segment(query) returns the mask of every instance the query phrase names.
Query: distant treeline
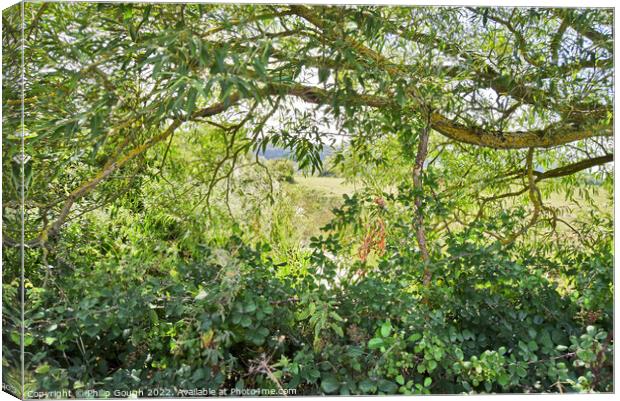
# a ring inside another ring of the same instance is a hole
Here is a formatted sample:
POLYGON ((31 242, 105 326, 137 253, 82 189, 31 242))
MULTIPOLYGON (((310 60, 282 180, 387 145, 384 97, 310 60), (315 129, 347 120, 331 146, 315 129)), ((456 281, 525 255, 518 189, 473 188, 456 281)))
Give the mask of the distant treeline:
MULTIPOLYGON (((274 147, 268 147, 264 152, 260 152, 259 156, 263 157, 268 160, 274 159, 285 158, 291 158, 291 151, 287 149, 274 147)), ((320 153, 320 157, 323 162, 328 156, 334 153, 334 149, 330 147, 325 147, 320 153)))

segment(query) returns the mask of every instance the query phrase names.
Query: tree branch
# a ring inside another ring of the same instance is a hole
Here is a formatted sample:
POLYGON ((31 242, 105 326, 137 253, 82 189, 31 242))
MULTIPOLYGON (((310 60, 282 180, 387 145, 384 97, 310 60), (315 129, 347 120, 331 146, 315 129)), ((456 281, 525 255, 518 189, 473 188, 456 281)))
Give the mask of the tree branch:
MULTIPOLYGON (((86 181, 72 191, 67 198, 58 216, 54 222, 43 230, 35 240, 27 245, 31 246, 41 246, 45 244, 49 238, 56 235, 66 220, 75 202, 89 193, 101 182, 111 175, 115 171, 122 167, 158 143, 166 139, 174 133, 177 128, 181 126, 187 119, 175 119, 168 127, 167 129, 140 145, 134 148, 126 154, 113 162, 108 164, 97 174, 91 179, 86 181)), ((195 112, 191 117, 194 118, 211 116, 222 112, 238 102, 239 94, 233 94, 226 103, 222 102, 195 112)))
MULTIPOLYGON (((543 129, 530 131, 489 131, 477 126, 471 127, 456 123, 439 113, 433 111, 430 122, 431 128, 450 139, 479 146, 501 149, 548 148, 592 137, 613 136, 612 128, 608 125, 596 125, 588 127, 582 127, 572 124, 567 127, 560 123, 553 124, 543 129)), ((332 92, 320 88, 295 84, 288 84, 278 83, 269 85, 265 93, 294 96, 314 104, 331 104, 334 96, 332 92)), ((399 107, 395 101, 386 97, 357 93, 348 95, 346 101, 351 105, 366 106, 378 108, 393 107, 399 107)))
POLYGON ((527 159, 526 163, 528 183, 529 195, 534 208, 530 221, 517 232, 509 236, 501 241, 503 245, 507 245, 513 243, 517 238, 526 233, 529 229, 535 225, 538 220, 542 207, 543 207, 540 193, 536 185, 536 181, 534 177, 533 162, 534 148, 530 148, 527 155, 527 159))
POLYGON ((423 285, 429 287, 431 280, 431 273, 428 266, 430 259, 429 253, 427 248, 426 235, 424 225, 424 220, 422 204, 423 192, 423 185, 422 174, 424 165, 428 152, 428 143, 430 131, 430 121, 427 120, 419 135, 418 147, 412 174, 413 181, 413 185, 415 192, 415 200, 416 214, 414 220, 414 225, 416 234, 416 238, 420 249, 420 253, 425 264, 423 276, 423 285))
POLYGON ((571 28, 572 28, 581 35, 592 41, 596 45, 598 45, 613 54, 613 38, 595 30, 593 27, 578 23, 577 22, 575 17, 574 10, 565 8, 559 9, 551 9, 553 13, 564 21, 567 21, 571 28))
POLYGON ((580 171, 588 169, 595 166, 599 166, 613 161, 613 154, 609 154, 602 156, 598 157, 584 160, 568 165, 544 172, 545 173, 534 172, 537 182, 543 180, 543 179, 556 178, 564 176, 571 175, 580 171))
MULTIPOLYGON (((434 112, 431 116, 431 127, 443 135, 455 140, 476 145, 500 149, 539 148, 545 148, 564 144, 578 140, 596 136, 613 136, 611 124, 600 124, 592 126, 583 127, 578 124, 564 124, 558 123, 540 130, 525 132, 487 132, 478 127, 472 128, 456 123, 438 112, 434 112)), ((365 60, 374 66, 378 66, 392 76, 397 77, 408 76, 409 72, 401 65, 396 65, 380 54, 349 37, 343 37, 331 31, 328 25, 308 7, 304 6, 292 5, 291 10, 297 15, 311 23, 323 31, 328 39, 342 41, 359 54, 360 58, 365 60)), ((413 99, 413 107, 424 108, 424 98, 418 94, 418 90, 413 86, 409 88, 413 99)))

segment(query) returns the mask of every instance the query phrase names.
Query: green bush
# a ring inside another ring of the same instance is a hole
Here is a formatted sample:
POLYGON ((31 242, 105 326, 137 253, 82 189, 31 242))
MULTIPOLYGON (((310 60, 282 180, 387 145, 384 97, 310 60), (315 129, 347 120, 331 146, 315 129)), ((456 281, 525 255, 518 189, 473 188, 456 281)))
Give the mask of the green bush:
POLYGON ((268 165, 269 169, 277 180, 282 182, 293 183, 294 181, 295 167, 293 161, 286 159, 273 159, 268 161, 268 165))
MULTIPOLYGON (((179 237, 154 233, 149 237, 131 236, 113 246, 103 242, 75 253, 48 255, 59 268, 48 287, 28 283, 27 330, 28 369, 37 389, 114 389, 130 391, 142 388, 292 388, 299 394, 397 394, 588 391, 612 391, 611 366, 613 346, 610 335, 611 293, 608 286, 612 249, 610 244, 581 254, 559 254, 555 262, 575 268, 577 260, 586 271, 571 272, 573 292, 562 291, 559 280, 549 278, 549 266, 536 265, 537 255, 503 247, 469 230, 454 235, 447 244, 441 262, 433 265, 434 285, 427 289, 421 285, 423 264, 416 249, 389 238, 384 253, 366 264, 354 259, 333 258, 330 253, 343 255, 355 246, 340 234, 359 224, 373 200, 356 197, 347 199, 330 226, 339 229, 313 239, 305 270, 293 275, 290 266, 272 261, 270 246, 261 242, 250 245, 236 235, 215 243, 174 250, 179 237), (95 258, 98 254, 111 252, 110 246, 125 250, 115 257, 95 258), (590 311, 603 307, 595 320, 584 319, 583 311, 590 311), (154 244, 147 253, 139 244, 154 244)), ((394 226, 403 228, 389 235, 397 237, 407 236, 406 215, 396 212, 390 217, 394 226)), ((115 231, 114 223, 91 228, 94 235, 104 238, 115 231)), ((18 283, 5 284, 5 297, 10 297, 18 283)), ((158 211, 142 211, 144 221, 158 211)), ((169 232, 170 225, 158 225, 163 232, 169 232)))

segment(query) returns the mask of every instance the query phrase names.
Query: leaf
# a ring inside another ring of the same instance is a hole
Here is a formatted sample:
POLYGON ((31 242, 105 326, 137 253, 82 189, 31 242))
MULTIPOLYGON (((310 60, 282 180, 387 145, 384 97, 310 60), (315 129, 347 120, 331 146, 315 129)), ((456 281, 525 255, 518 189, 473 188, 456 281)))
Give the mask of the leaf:
POLYGON ((261 78, 262 78, 266 77, 267 73, 265 66, 263 62, 260 58, 255 58, 253 62, 253 66, 254 66, 256 71, 261 78))
POLYGON ((344 320, 341 316, 336 313, 337 312, 332 311, 331 313, 330 311, 330 316, 334 319, 340 322, 343 322, 344 320))
POLYGON ((252 322, 249 316, 244 315, 241 320, 241 322, 240 322, 242 327, 246 327, 246 328, 251 326, 252 322))
POLYGON ((380 330, 383 337, 387 337, 390 335, 392 328, 391 323, 388 321, 382 325, 380 330))
POLYGON ((319 67, 318 73, 319 83, 323 83, 326 82, 330 75, 330 71, 328 68, 322 67, 320 69, 319 67))
POLYGON ((210 347, 213 342, 214 335, 214 331, 211 329, 201 335, 201 340, 202 348, 205 349, 210 347))
POLYGON ((226 71, 225 59, 227 55, 227 50, 224 48, 220 48, 215 51, 215 58, 216 62, 215 69, 214 73, 221 73, 226 71))
POLYGON ((326 393, 332 393, 336 391, 340 388, 340 383, 336 378, 336 377, 330 374, 327 374, 321 381, 321 386, 322 390, 326 393))
POLYGON ((379 390, 385 393, 390 394, 396 393, 398 389, 398 387, 395 383, 388 380, 381 380, 378 382, 378 386, 379 390))
POLYGON ((256 311, 257 307, 256 303, 252 300, 250 298, 249 302, 248 300, 244 306, 244 312, 247 313, 251 313, 255 311, 256 311))
POLYGON ((466 340, 473 339, 471 340, 475 339, 475 335, 470 331, 466 329, 462 331, 462 334, 464 339, 466 340))
POLYGON ((54 337, 45 337, 44 339, 44 343, 48 345, 52 345, 56 340, 56 338, 54 337))
POLYGON ((32 335, 28 334, 27 333, 24 337, 24 347, 28 346, 32 344, 34 340, 34 337, 32 335))
POLYGON ((455 349, 455 357, 458 359, 456 360, 462 361, 464 359, 464 355, 462 350, 460 348, 456 348, 458 349, 455 349))
POLYGON ((267 337, 269 334, 269 329, 266 327, 261 327, 257 332, 260 336, 265 337, 267 337))
POLYGON ((368 347, 371 349, 376 349, 381 348, 384 344, 383 340, 379 338, 372 338, 368 343, 368 347))
POLYGON ((415 333, 413 334, 407 338, 407 341, 411 342, 415 342, 422 338, 422 335, 418 333, 415 333))
POLYGON ((303 309, 296 314, 296 319, 299 320, 303 320, 307 319, 310 315, 309 310, 307 309, 303 309))
POLYGON ((234 88, 234 86, 232 82, 228 80, 224 79, 219 82, 221 87, 220 96, 219 95, 220 100, 227 100, 234 88))
POLYGON ((265 339, 265 337, 260 336, 259 333, 253 333, 249 335, 249 339, 256 345, 261 345, 264 343, 265 339))
POLYGON ((372 392, 375 388, 375 386, 373 382, 368 379, 364 379, 366 380, 361 381, 358 385, 360 389, 363 393, 368 393, 372 392))
POLYGON ((125 21, 130 20, 133 18, 133 10, 131 7, 127 7, 123 13, 123 18, 125 21))
POLYGON ((195 109, 197 96, 198 92, 195 88, 191 88, 188 93, 187 98, 188 98, 186 107, 186 111, 188 115, 191 115, 194 111, 195 109))
POLYGON ((433 350, 433 355, 435 360, 440 362, 444 354, 444 351, 440 348, 438 347, 433 350))
POLYGON ((209 55, 207 46, 203 45, 200 49, 200 56, 199 54, 200 61, 202 66, 207 66, 209 63, 209 55))
POLYGON ((194 299, 197 301, 198 301, 202 300, 206 298, 208 294, 207 293, 204 289, 201 289, 199 293, 198 293, 194 299))
POLYGON ((132 24, 129 23, 128 25, 128 29, 131 40, 135 42, 137 38, 137 34, 136 27, 132 24))
POLYGON ((159 322, 159 318, 156 311, 154 309, 150 309, 149 314, 151 321, 153 325, 157 325, 159 322))
POLYGON ((402 386, 403 385, 405 384, 405 380, 403 376, 402 375, 398 375, 395 379, 398 384, 402 386))
POLYGON ((426 377, 424 381, 424 387, 430 387, 432 383, 432 378, 430 377, 426 377))
POLYGON ((336 324, 331 324, 332 329, 334 330, 339 337, 343 337, 344 335, 343 329, 339 326, 336 324))
POLYGON ((400 85, 398 85, 396 89, 396 100, 397 102, 401 107, 405 105, 406 101, 406 98, 404 90, 402 86, 400 85))
POLYGON ((47 374, 50 370, 51 368, 49 364, 45 363, 46 364, 39 365, 35 370, 36 373, 39 374, 47 374))

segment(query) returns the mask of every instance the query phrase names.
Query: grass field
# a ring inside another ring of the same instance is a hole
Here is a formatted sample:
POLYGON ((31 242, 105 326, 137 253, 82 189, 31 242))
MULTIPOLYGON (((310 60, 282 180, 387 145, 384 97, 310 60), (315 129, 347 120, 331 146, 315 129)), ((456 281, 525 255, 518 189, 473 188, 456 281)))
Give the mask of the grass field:
MULTIPOLYGON (((332 209, 342 204, 344 194, 351 195, 356 191, 355 185, 346 183, 344 179, 337 177, 323 177, 295 175, 293 184, 287 184, 287 191, 291 197, 291 201, 302 210, 300 223, 303 231, 302 237, 307 239, 320 233, 320 228, 329 222, 333 216, 332 209)), ((573 200, 566 199, 564 195, 553 193, 543 197, 544 204, 555 209, 559 217, 570 223, 576 220, 582 212, 582 205, 586 202, 582 196, 576 195, 573 200)), ((593 192, 592 197, 594 204, 603 211, 613 211, 613 198, 602 189, 593 192)), ((567 227, 561 225, 557 227, 560 233, 573 234, 567 227)))
POLYGON ((350 195, 356 190, 353 184, 346 183, 344 179, 336 177, 322 177, 297 175, 295 178, 295 183, 305 188, 318 191, 330 196, 335 196, 341 199, 344 194, 350 195))
POLYGON ((296 223, 300 231, 302 240, 308 241, 310 237, 320 234, 320 228, 329 223, 333 216, 332 209, 339 207, 342 203, 344 194, 350 195, 354 193, 355 189, 353 185, 345 183, 343 179, 335 177, 322 177, 295 175, 293 183, 286 184, 285 188, 290 200, 298 210, 297 219, 296 223))

